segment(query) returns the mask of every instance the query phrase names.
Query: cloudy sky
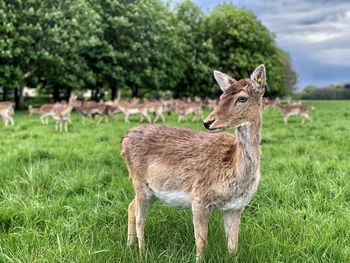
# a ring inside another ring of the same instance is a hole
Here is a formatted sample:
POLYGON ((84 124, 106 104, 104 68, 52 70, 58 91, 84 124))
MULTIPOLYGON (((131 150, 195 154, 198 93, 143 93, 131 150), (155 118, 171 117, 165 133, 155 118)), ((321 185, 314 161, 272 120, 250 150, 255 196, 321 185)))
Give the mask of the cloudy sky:
MULTIPOLYGON (((346 83, 350 83, 350 0, 231 0, 230 2, 237 6, 246 8, 254 12, 258 18, 270 31, 275 33, 278 45, 290 53, 294 67, 298 73, 299 79, 298 87, 302 88, 310 84, 315 84, 321 86, 331 84, 346 83)), ((214 6, 225 1, 222 0, 194 0, 204 11, 209 12, 214 6)))

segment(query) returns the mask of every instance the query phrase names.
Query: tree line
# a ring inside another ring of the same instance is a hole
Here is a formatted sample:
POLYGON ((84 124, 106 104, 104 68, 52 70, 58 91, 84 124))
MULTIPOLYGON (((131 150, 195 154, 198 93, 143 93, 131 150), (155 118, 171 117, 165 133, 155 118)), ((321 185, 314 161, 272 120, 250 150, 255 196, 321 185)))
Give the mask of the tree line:
POLYGON ((201 9, 191 1, 187 0, 173 7, 161 0, 4 0, 0 2, 0 86, 3 90, 3 99, 7 99, 9 93, 13 93, 17 104, 23 103, 23 87, 35 87, 40 94, 49 94, 55 102, 69 98, 72 92, 78 93, 88 89, 92 91, 92 99, 99 100, 107 95, 113 100, 121 89, 123 96, 136 97, 156 97, 162 94, 170 94, 174 97, 192 96, 211 97, 217 96, 219 92, 212 78, 213 69, 221 70, 239 78, 248 77, 251 70, 259 64, 264 63, 268 73, 267 95, 273 96, 290 94, 294 89, 297 79, 288 54, 277 46, 273 35, 250 11, 238 8, 230 4, 223 4, 216 7, 208 14, 203 13, 201 9))
POLYGON ((343 99, 350 99, 350 82, 349 84, 331 85, 323 87, 319 87, 312 85, 310 85, 304 88, 304 90, 294 94, 294 98, 295 97, 299 99, 313 99, 322 100, 343 99))

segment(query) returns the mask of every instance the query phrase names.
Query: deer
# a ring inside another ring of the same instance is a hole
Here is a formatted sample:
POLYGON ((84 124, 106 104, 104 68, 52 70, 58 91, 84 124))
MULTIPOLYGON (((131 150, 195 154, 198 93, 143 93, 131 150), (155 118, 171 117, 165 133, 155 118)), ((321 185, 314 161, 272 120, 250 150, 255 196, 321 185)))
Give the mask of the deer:
POLYGON ((5 126, 7 128, 9 121, 13 127, 14 125, 14 118, 13 120, 14 111, 12 107, 12 103, 11 105, 5 104, 1 104, 0 107, 0 118, 2 118, 4 122, 5 126))
POLYGON ((159 118, 163 121, 161 122, 165 122, 165 118, 163 114, 164 110, 164 105, 162 101, 146 101, 143 103, 143 107, 147 110, 147 113, 153 113, 155 114, 155 118, 154 118, 153 122, 157 122, 157 121, 159 118))
POLYGON ((52 116, 55 121, 55 131, 63 132, 63 126, 65 132, 68 132, 68 125, 70 122, 70 114, 73 109, 73 105, 71 99, 70 102, 67 104, 61 104, 55 105, 52 110, 52 116))
POLYGON ((84 125, 85 123, 85 118, 88 117, 91 123, 93 120, 94 116, 98 115, 102 118, 97 122, 100 123, 104 120, 107 124, 108 122, 108 112, 107 107, 109 108, 109 106, 107 106, 103 103, 103 101, 98 102, 92 101, 80 101, 73 98, 70 102, 75 109, 82 114, 83 118, 82 121, 84 125))
POLYGON ((34 114, 39 114, 40 116, 40 120, 43 125, 48 125, 49 117, 52 116, 53 107, 58 106, 58 104, 44 104, 37 108, 33 108, 32 105, 29 105, 28 108, 28 116, 30 117, 34 114))
POLYGON ((144 122, 143 121, 145 117, 150 124, 152 121, 149 115, 148 116, 148 111, 146 107, 143 105, 139 103, 139 101, 134 99, 134 100, 130 102, 126 101, 119 101, 118 104, 119 109, 123 112, 125 118, 124 119, 125 123, 129 123, 129 116, 135 114, 140 114, 140 122, 144 122))
POLYGON ((264 65, 259 65, 248 79, 237 80, 219 71, 214 71, 214 76, 223 92, 218 105, 203 122, 204 126, 211 132, 202 132, 184 128, 164 126, 155 124, 145 124, 129 130, 123 137, 121 141, 121 153, 124 158, 129 174, 135 190, 135 197, 128 206, 128 224, 127 245, 131 246, 138 242, 138 247, 141 254, 145 251, 144 230, 146 215, 149 208, 156 199, 171 206, 188 208, 192 210, 196 251, 196 262, 201 261, 207 244, 208 222, 209 213, 214 210, 221 210, 224 214, 224 225, 228 251, 233 254, 237 251, 240 220, 243 210, 249 203, 257 189, 260 177, 260 133, 262 122, 262 98, 266 84, 266 74, 264 65), (226 133, 215 133, 230 128, 237 129, 237 135, 226 133))
POLYGON ((180 123, 182 119, 187 119, 187 115, 193 114, 192 122, 193 122, 200 119, 202 115, 202 102, 200 101, 178 101, 176 105, 176 112, 178 115, 178 123, 180 123))
POLYGON ((313 122, 312 118, 310 117, 308 113, 309 109, 308 106, 300 103, 294 103, 287 105, 284 106, 279 103, 276 103, 273 107, 277 110, 281 112, 283 115, 284 123, 287 124, 288 122, 288 118, 291 116, 295 116, 300 115, 301 119, 302 117, 301 124, 304 124, 305 120, 310 120, 308 121, 313 122))

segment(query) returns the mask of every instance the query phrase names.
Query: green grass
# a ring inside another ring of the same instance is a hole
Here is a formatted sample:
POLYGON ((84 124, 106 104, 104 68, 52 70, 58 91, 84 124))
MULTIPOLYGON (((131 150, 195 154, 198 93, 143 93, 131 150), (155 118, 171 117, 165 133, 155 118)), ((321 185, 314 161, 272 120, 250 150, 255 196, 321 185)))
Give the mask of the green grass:
MULTIPOLYGON (((131 127, 138 125, 136 118, 129 124, 124 124, 121 116, 107 124, 98 125, 92 124, 82 125, 81 117, 73 114, 70 133, 66 134, 55 133, 52 121, 49 126, 41 126, 38 117, 28 118, 23 111, 15 115, 16 127, 0 128, 0 262, 136 262, 141 261, 136 249, 126 249, 127 217, 127 207, 134 195, 132 185, 128 178, 126 168, 120 154, 120 137, 131 127)), ((291 117, 288 126, 284 125, 280 113, 270 110, 264 113, 261 180, 257 193, 243 214, 239 239, 239 252, 233 259, 227 254, 221 215, 218 211, 211 215, 209 227, 209 242, 205 262, 350 262, 350 164, 349 159, 350 101, 327 101, 323 102, 311 102, 316 108, 311 114, 315 121, 301 125, 299 117, 291 117)), ((191 211, 172 208, 156 203, 149 212, 145 231, 146 241, 146 253, 144 262, 195 262, 195 250, 191 211)), ((180 124, 186 127, 203 130, 201 122, 180 124)), ((176 116, 171 116, 166 122, 170 125, 176 125, 176 116)))

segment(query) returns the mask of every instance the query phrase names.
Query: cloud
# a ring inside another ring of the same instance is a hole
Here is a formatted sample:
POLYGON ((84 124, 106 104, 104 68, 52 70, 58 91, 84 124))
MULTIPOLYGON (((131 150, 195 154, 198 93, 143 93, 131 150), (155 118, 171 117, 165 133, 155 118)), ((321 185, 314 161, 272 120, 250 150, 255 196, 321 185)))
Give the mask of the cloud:
POLYGON ((299 74, 300 80, 299 86, 304 86, 310 84, 327 85, 333 83, 350 82, 349 74, 350 70, 350 1, 334 0, 314 1, 310 0, 296 1, 291 0, 275 1, 252 0, 247 6, 247 1, 236 1, 237 5, 251 9, 268 29, 275 33, 278 45, 291 53, 292 59, 299 74), (317 74, 324 74, 322 77, 317 74))
MULTIPOLYGON (((333 83, 350 82, 350 0, 233 0, 232 3, 237 6, 252 10, 260 21, 272 32, 276 35, 276 41, 278 45, 290 53, 294 64, 300 79, 299 86, 304 86, 310 84, 327 85, 333 83), (328 73, 322 76, 318 76, 318 74, 328 73)), ((195 0, 195 2, 205 10, 211 9, 218 4, 225 2, 220 0, 195 0)))

